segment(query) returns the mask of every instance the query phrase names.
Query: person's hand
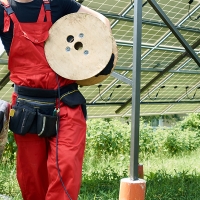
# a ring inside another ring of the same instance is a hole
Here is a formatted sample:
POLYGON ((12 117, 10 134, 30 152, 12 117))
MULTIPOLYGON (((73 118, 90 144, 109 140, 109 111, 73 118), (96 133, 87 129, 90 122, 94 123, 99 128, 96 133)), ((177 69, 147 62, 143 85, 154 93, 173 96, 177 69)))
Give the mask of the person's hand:
POLYGON ((110 59, 108 63, 104 69, 95 76, 96 77, 100 75, 107 75, 111 73, 113 67, 115 56, 116 55, 112 54, 110 59))

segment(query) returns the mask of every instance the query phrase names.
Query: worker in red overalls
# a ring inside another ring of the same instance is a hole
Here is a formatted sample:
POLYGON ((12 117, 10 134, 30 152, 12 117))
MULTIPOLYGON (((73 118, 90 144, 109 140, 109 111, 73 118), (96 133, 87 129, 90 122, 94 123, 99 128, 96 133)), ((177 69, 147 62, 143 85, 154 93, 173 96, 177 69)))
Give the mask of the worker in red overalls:
POLYGON ((10 112, 10 129, 14 132, 14 136, 18 147, 17 154, 17 177, 22 194, 24 200, 77 200, 81 182, 83 155, 84 154, 86 131, 86 116, 85 99, 78 90, 78 86, 74 81, 65 79, 56 74, 47 63, 44 52, 44 43, 48 37, 48 31, 54 22, 66 14, 77 12, 87 12, 101 19, 110 30, 109 20, 99 13, 79 4, 73 0, 54 0, 49 2, 48 0, 8 0, 1 0, 0 15, 0 36, 5 49, 9 57, 8 67, 10 72, 10 78, 14 85, 14 92, 12 96, 12 108, 10 112))

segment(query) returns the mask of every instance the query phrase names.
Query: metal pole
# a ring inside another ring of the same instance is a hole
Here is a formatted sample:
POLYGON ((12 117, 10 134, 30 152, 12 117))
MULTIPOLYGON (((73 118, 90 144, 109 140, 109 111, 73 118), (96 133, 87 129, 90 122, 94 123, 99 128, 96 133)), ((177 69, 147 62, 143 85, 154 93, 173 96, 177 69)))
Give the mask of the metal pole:
POLYGON ((132 84, 133 82, 132 89, 132 111, 131 132, 131 142, 130 163, 130 179, 135 180, 139 179, 138 178, 138 167, 139 147, 139 127, 140 107, 140 83, 141 63, 141 44, 142 14, 142 1, 140 0, 135 0, 134 3, 134 31, 133 40, 133 67, 132 84))
POLYGON ((148 2, 160 17, 169 28, 174 35, 179 41, 186 50, 191 57, 196 62, 199 67, 200 67, 200 60, 198 56, 194 51, 192 48, 184 38, 179 32, 177 29, 170 20, 160 7, 155 0, 148 0, 148 2))

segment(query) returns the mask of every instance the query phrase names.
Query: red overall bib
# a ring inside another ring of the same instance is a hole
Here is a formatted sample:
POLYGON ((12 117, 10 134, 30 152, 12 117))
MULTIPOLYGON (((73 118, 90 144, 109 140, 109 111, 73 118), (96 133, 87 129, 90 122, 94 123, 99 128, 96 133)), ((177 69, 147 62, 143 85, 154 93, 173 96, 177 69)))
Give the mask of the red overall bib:
MULTIPOLYGON (((48 89, 57 89, 58 87, 55 73, 49 66, 46 60, 44 50, 44 43, 48 36, 48 31, 52 24, 51 19, 51 11, 44 11, 44 5, 42 5, 37 22, 33 23, 20 23, 13 12, 10 16, 14 24, 13 40, 12 41, 9 57, 9 61, 10 79, 16 84, 30 87, 48 89), (44 23, 45 13, 46 15, 46 20, 44 23)), ((17 156, 17 178, 22 192, 23 200, 67 200, 69 199, 62 186, 58 173, 56 165, 56 138, 47 139, 38 137, 37 134, 30 134, 28 133, 23 136, 15 134, 15 139, 18 147, 17 156)), ((68 107, 61 102, 60 107, 60 121, 58 137, 58 162, 63 182, 69 194, 73 200, 77 200, 80 187, 82 172, 82 166, 85 143, 86 123, 80 106, 73 108, 68 107)), ((73 81, 58 77, 60 86, 63 86, 75 82, 73 81)), ((16 103, 17 94, 14 92, 12 99, 12 105, 16 103)), ((44 0, 43 4, 49 2, 44 0)), ((6 29, 4 21, 4 29, 6 29)))

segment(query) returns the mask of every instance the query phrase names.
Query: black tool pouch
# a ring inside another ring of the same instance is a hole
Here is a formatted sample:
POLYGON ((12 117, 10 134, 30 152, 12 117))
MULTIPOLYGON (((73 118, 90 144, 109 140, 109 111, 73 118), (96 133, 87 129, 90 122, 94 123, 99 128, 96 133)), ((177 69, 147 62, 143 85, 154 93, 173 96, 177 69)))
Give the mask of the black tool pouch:
POLYGON ((45 115, 38 112, 37 115, 37 132, 39 137, 52 137, 56 136, 57 130, 57 118, 59 117, 55 116, 45 115))
POLYGON ((41 137, 52 137, 56 135, 57 118, 56 113, 55 111, 54 113, 55 107, 55 98, 38 98, 27 96, 18 95, 17 102, 16 100, 16 105, 13 106, 10 113, 10 122, 9 126, 10 130, 17 134, 19 134, 23 135, 27 133, 36 134, 41 137))
POLYGON ((29 130, 33 122, 36 115, 36 111, 34 109, 23 107, 25 108, 20 107, 16 105, 17 106, 13 106, 12 109, 14 113, 14 115, 12 116, 10 116, 9 129, 13 132, 17 134, 20 134, 23 135, 30 131, 29 130))

